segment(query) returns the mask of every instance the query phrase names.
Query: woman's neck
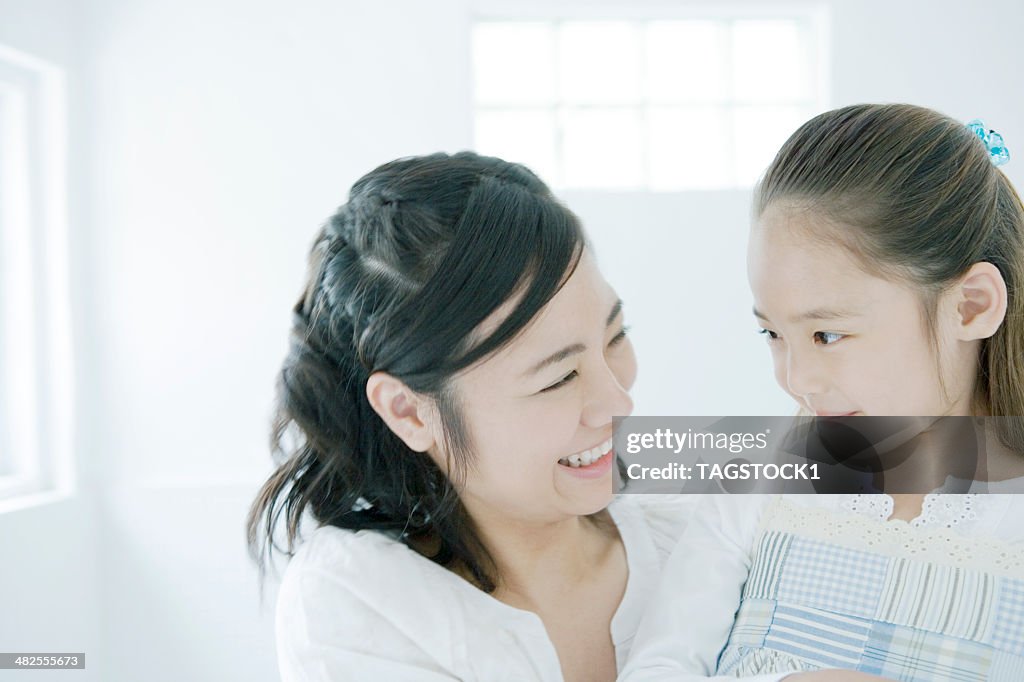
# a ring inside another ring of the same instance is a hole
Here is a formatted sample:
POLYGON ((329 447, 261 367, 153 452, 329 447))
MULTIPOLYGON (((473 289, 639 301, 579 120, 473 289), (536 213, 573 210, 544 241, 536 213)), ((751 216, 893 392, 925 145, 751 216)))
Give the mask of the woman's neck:
MULTIPOLYGON (((580 585, 608 560, 618 543, 618 535, 613 522, 602 523, 601 519, 575 516, 549 522, 509 520, 496 515, 472 513, 481 540, 494 561, 497 577, 495 597, 514 605, 528 609, 564 593, 567 584, 580 585)), ((607 510, 599 513, 607 517, 607 510)))

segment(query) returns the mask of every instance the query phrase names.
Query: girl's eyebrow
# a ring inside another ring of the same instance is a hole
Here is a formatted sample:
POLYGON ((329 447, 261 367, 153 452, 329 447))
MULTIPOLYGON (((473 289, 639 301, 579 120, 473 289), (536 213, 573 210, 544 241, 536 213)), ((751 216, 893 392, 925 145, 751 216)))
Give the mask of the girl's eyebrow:
MULTIPOLYGON (((571 356, 585 351, 587 347, 583 344, 577 343, 568 346, 554 353, 536 364, 523 375, 528 376, 536 373, 545 367, 559 362, 571 356)), ((612 307, 606 322, 606 327, 611 325, 622 310, 622 302, 619 298, 612 307)))
MULTIPOLYGON (((791 317, 789 321, 792 323, 811 320, 829 320, 859 317, 859 313, 849 310, 826 308, 816 308, 791 317)), ((771 321, 768 317, 753 307, 753 314, 759 319, 766 321, 771 321)))

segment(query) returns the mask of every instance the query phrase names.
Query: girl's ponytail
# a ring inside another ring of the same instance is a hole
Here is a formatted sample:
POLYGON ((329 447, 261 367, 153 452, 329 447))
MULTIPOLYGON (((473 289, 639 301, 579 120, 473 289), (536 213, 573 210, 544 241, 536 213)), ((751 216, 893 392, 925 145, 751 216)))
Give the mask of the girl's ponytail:
POLYGON ((996 228, 992 241, 992 259, 999 258, 998 264, 1008 289, 1008 304, 1005 322, 994 336, 984 342, 980 359, 979 400, 993 416, 1023 417, 996 420, 997 431, 1004 444, 1014 451, 1024 453, 1024 291, 1020 291, 1024 283, 1024 204, 1005 174, 993 169, 996 197, 993 219, 996 228))

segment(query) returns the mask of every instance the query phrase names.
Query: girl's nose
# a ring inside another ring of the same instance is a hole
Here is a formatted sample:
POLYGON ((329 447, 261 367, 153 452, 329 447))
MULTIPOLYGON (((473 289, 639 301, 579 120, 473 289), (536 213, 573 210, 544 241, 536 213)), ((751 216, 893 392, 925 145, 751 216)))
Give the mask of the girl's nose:
POLYGON ((791 349, 787 354, 786 359, 785 378, 789 392, 794 395, 805 397, 823 393, 825 388, 825 374, 820 362, 813 351, 795 351, 791 349))

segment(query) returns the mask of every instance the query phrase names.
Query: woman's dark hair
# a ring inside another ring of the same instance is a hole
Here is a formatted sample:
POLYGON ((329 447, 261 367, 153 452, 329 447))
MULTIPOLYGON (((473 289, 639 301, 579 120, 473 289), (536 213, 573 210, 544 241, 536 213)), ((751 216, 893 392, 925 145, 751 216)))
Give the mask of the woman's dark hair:
POLYGON ((294 309, 290 348, 279 375, 277 409, 270 445, 278 467, 263 486, 251 508, 246 525, 250 553, 262 570, 276 549, 292 556, 304 511, 320 525, 387 532, 417 550, 433 545, 432 560, 467 571, 477 585, 489 593, 495 586, 494 565, 456 494, 474 450, 460 417, 459 399, 450 382, 454 375, 506 346, 538 313, 575 269, 585 241, 579 222, 526 167, 468 152, 401 159, 385 164, 356 181, 346 202, 318 233, 310 254, 308 282, 294 309), (449 478, 427 454, 413 451, 385 425, 366 397, 367 378, 376 371, 386 372, 436 403, 443 426, 449 478), (493 332, 481 339, 478 328, 500 305, 515 298, 515 307, 493 332), (286 520, 287 549, 277 546, 275 531, 282 513, 286 520))
MULTIPOLYGON (((871 272, 914 284, 922 295, 924 318, 933 335, 938 297, 976 262, 989 262, 997 267, 1005 281, 1008 295, 1006 320, 995 334, 981 343, 974 410, 997 416, 1024 416, 1024 268, 1024 204, 1006 176, 991 163, 986 145, 963 123, 926 108, 905 104, 861 104, 826 112, 805 123, 788 139, 767 170, 755 194, 754 213, 759 218, 771 205, 784 205, 814 211, 832 220, 814 237, 846 247, 871 272)), ((996 421, 1002 443, 1016 451, 1024 451, 1024 430, 1019 419, 996 421)))

